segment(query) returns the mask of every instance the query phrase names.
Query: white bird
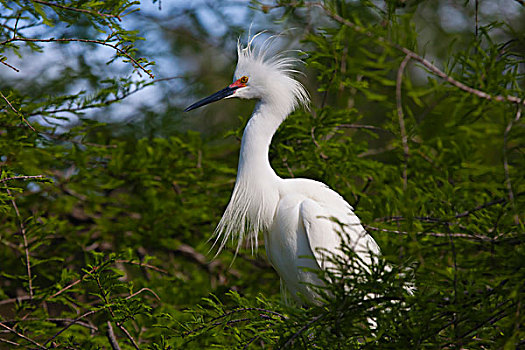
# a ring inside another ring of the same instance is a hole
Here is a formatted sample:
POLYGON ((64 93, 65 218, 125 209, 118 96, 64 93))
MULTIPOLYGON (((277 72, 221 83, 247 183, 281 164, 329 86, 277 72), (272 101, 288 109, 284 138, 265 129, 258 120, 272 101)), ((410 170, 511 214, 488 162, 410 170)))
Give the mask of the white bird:
POLYGON ((371 236, 366 233, 352 207, 337 193, 321 182, 308 179, 284 179, 278 176, 269 163, 268 152, 272 138, 279 126, 296 107, 308 104, 309 98, 304 86, 293 77, 298 73, 293 67, 301 60, 274 53, 268 40, 258 49, 253 46, 253 41, 259 34, 253 37, 244 48, 238 43, 238 61, 232 84, 210 96, 190 105, 185 112, 225 98, 257 99, 257 104, 243 134, 236 183, 229 203, 215 232, 216 242, 220 240, 219 253, 229 239, 237 238, 237 251, 245 238, 250 240, 252 248, 257 247, 258 233, 263 232, 267 257, 281 278, 281 285, 299 302, 319 303, 318 294, 313 286, 322 284, 314 270, 331 268, 332 264, 326 260, 326 252, 342 254, 340 250, 341 239, 338 232, 343 224, 351 246, 362 262, 370 264, 373 256, 379 254, 379 247, 371 236))

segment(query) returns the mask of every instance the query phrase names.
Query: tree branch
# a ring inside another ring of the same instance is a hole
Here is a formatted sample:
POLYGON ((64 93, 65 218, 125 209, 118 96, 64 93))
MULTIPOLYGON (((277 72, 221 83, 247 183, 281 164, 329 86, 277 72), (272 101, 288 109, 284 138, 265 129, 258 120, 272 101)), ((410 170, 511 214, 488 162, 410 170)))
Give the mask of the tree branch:
POLYGON ((0 46, 7 44, 7 43, 20 41, 21 42, 45 43, 54 42, 60 42, 64 43, 69 42, 75 42, 88 43, 100 45, 109 47, 113 49, 123 56, 130 60, 135 67, 141 70, 153 79, 155 76, 140 63, 134 58, 124 50, 118 47, 118 44, 112 44, 105 41, 91 39, 69 38, 58 38, 40 39, 32 38, 14 37, 0 42, 0 46))
MULTIPOLYGON (((301 7, 309 7, 307 8, 317 7, 323 10, 330 18, 354 30, 355 31, 386 44, 402 52, 414 60, 420 63, 434 74, 438 76, 452 85, 466 92, 487 100, 501 102, 505 101, 522 105, 525 105, 525 99, 510 95, 505 96, 501 95, 493 96, 486 92, 470 87, 446 74, 433 64, 409 49, 404 47, 385 38, 375 34, 360 26, 344 18, 328 9, 325 5, 319 2, 291 2, 284 4, 280 4, 273 6, 265 6, 268 10, 274 8, 279 8, 284 6, 301 7)), ((524 0, 516 0, 520 2, 524 0)))
MULTIPOLYGON (((493 238, 483 235, 473 235, 462 233, 456 233, 434 232, 412 232, 417 235, 439 237, 443 237, 445 238, 450 237, 454 237, 472 239, 480 240, 485 241, 491 241, 493 238)), ((363 227, 368 230, 375 231, 399 234, 408 235, 410 232, 397 230, 380 228, 367 225, 363 223, 363 227)))
POLYGON ((108 329, 108 338, 111 346, 113 350, 120 350, 120 347, 116 338, 111 322, 108 319, 107 323, 108 329))
POLYGON ((74 319, 63 328, 53 335, 53 336, 46 340, 44 344, 47 344, 53 340, 59 335, 65 331, 70 327, 76 323, 80 320, 99 311, 103 309, 103 308, 96 310, 92 310, 85 313, 74 319))
POLYGON ((18 115, 32 131, 36 132, 35 128, 27 121, 23 114, 16 110, 8 99, 4 95, 0 90, 0 96, 5 100, 7 104, 11 109, 14 113, 18 115))
POLYGON ((0 326, 5 329, 16 335, 21 338, 28 341, 34 345, 41 349, 46 349, 46 347, 42 345, 30 338, 24 335, 9 327, 1 322, 0 321, 0 326))

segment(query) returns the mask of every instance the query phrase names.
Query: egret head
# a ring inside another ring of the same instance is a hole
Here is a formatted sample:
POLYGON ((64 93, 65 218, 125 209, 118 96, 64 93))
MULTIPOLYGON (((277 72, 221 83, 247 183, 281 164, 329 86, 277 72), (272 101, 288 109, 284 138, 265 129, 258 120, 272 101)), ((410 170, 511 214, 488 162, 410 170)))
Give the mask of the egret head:
POLYGON ((300 104, 307 104, 309 100, 308 94, 302 84, 293 77, 298 71, 293 68, 301 62, 299 59, 285 56, 281 53, 277 52, 272 45, 276 37, 270 37, 258 48, 254 47, 253 42, 262 32, 251 38, 245 48, 238 42, 238 60, 232 84, 217 92, 189 106, 185 111, 189 111, 205 105, 222 99, 235 97, 245 99, 256 99, 271 103, 284 109, 287 114, 300 104))

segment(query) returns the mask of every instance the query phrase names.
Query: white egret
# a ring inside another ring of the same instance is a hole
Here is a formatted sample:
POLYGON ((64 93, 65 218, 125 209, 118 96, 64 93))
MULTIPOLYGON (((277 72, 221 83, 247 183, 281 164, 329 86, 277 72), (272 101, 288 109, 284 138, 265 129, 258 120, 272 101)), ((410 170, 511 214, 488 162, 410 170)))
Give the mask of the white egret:
POLYGON ((219 253, 229 239, 237 238, 237 251, 245 238, 250 240, 252 247, 257 247, 258 232, 263 232, 266 251, 269 260, 281 278, 281 286, 286 288, 297 301, 301 295, 309 302, 318 303, 318 295, 310 285, 321 285, 316 273, 309 270, 330 268, 330 264, 326 260, 323 251, 339 254, 341 224, 345 225, 351 246, 363 262, 371 264, 372 256, 379 253, 379 247, 370 235, 365 232, 351 206, 337 193, 321 182, 308 179, 284 179, 278 176, 269 163, 268 152, 272 138, 279 126, 296 107, 309 103, 309 97, 303 85, 293 77, 298 72, 293 68, 300 60, 275 53, 268 39, 258 50, 252 45, 256 34, 245 47, 238 43, 238 61, 232 84, 221 90, 189 106, 185 112, 225 98, 257 99, 257 104, 243 134, 236 181, 230 201, 215 232, 216 242, 220 240, 219 253))

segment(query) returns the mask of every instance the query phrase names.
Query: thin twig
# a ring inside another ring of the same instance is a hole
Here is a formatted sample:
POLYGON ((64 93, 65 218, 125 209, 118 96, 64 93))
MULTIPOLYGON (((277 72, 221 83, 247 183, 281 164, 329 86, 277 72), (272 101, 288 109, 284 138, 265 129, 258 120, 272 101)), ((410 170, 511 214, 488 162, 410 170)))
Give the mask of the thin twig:
MULTIPOLYGON (((473 235, 462 233, 455 233, 433 232, 411 232, 417 235, 431 236, 436 237, 454 237, 472 239, 480 240, 485 241, 489 241, 493 240, 489 237, 484 235, 473 235)), ((364 228, 368 230, 375 231, 399 234, 408 235, 410 232, 397 230, 374 227, 369 225, 363 224, 364 228)))
POLYGON ((17 217, 18 218, 20 230, 23 238, 26 261, 27 272, 28 278, 28 284, 30 296, 31 300, 33 297, 32 274, 31 271, 30 256, 29 252, 28 243, 25 226, 22 219, 21 215, 15 200, 12 194, 7 185, 4 182, 4 186, 9 196, 17 217))
POLYGON ((1 322, 0 321, 0 326, 16 335, 21 338, 28 341, 34 345, 35 345, 41 349, 46 349, 46 347, 42 345, 30 338, 24 335, 9 327, 1 322))
POLYGON ((20 70, 13 66, 2 60, 1 62, 0 60, 0 64, 1 63, 12 69, 17 72, 20 72, 20 70))
POLYGON ((400 130, 404 156, 403 179, 403 189, 406 190, 408 181, 408 170, 409 152, 408 139, 405 124, 403 111, 402 104, 401 92, 402 82, 403 73, 406 66, 410 60, 410 56, 406 55, 400 65, 397 73, 396 86, 396 101, 398 118, 399 120, 400 130))
MULTIPOLYGON (((35 318, 27 317, 29 318, 20 319, 16 319, 4 320, 3 322, 7 323, 25 321, 23 322, 39 321, 43 321, 57 323, 61 323, 72 322, 75 320, 68 318, 39 318, 33 317, 35 318)), ((98 331, 98 327, 90 323, 78 321, 74 322, 80 326, 90 329, 94 331, 98 331)))
POLYGON ((130 295, 125 298, 126 300, 132 298, 141 293, 145 291, 149 291, 150 293, 154 295, 157 300, 161 301, 160 297, 152 290, 148 288, 145 287, 130 295))
POLYGON ((6 339, 0 338, 0 342, 4 342, 8 344, 16 346, 20 346, 21 345, 17 343, 6 339))
POLYGON ((29 123, 21 112, 17 111, 8 99, 4 95, 0 90, 0 95, 6 102, 13 112, 19 116, 24 122, 32 131, 36 132, 35 128, 30 124, 29 123))
MULTIPOLYGON (((504 134, 503 151, 504 170, 505 174, 505 180, 508 191, 509 201, 515 210, 514 195, 510 175, 510 171, 508 161, 507 149, 508 137, 512 128, 513 124, 518 122, 521 116, 521 106, 518 106, 518 110, 514 119, 511 119, 505 130, 504 134)), ((515 224, 519 224, 519 218, 516 213, 514 218, 515 224)))
POLYGON ((390 132, 392 131, 388 130, 375 126, 370 125, 354 124, 340 124, 335 127, 338 129, 345 128, 360 129, 364 129, 378 131, 390 132))
POLYGON ((139 68, 151 78, 153 79, 154 75, 150 72, 141 64, 134 58, 124 50, 118 47, 118 44, 113 44, 109 43, 109 42, 91 39, 69 38, 56 38, 42 39, 32 38, 14 37, 0 42, 0 46, 7 44, 7 43, 19 41, 24 42, 39 42, 43 43, 50 42, 75 42, 88 43, 100 45, 105 46, 112 48, 122 55, 129 59, 135 67, 139 68))
POLYGON ((131 335, 123 325, 117 323, 117 327, 123 332, 130 341, 134 347, 138 350, 140 350, 139 346, 138 345, 131 335))
POLYGON ((259 334, 255 336, 248 340, 248 341, 243 348, 244 349, 248 349, 249 345, 250 345, 256 340, 260 337, 260 334, 259 334))

